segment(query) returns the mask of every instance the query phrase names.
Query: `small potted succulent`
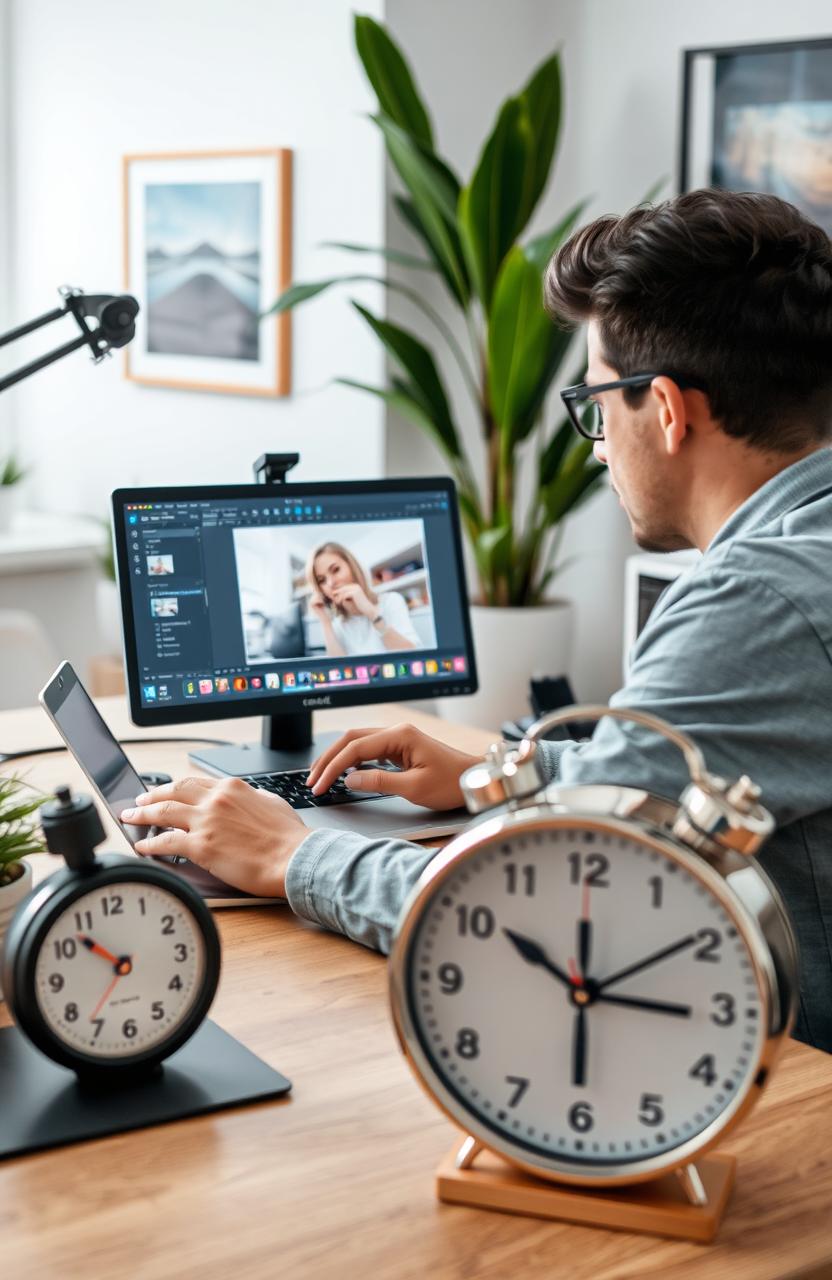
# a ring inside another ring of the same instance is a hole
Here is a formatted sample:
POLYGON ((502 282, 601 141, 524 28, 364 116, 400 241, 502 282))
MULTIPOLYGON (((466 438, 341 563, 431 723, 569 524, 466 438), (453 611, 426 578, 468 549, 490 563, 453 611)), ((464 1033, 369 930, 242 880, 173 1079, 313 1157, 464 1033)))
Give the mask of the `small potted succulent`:
POLYGON ((28 855, 43 851, 44 846, 37 824, 31 820, 45 799, 42 795, 35 797, 17 774, 0 777, 0 954, 5 932, 18 905, 32 888, 32 872, 30 864, 22 860, 28 855))

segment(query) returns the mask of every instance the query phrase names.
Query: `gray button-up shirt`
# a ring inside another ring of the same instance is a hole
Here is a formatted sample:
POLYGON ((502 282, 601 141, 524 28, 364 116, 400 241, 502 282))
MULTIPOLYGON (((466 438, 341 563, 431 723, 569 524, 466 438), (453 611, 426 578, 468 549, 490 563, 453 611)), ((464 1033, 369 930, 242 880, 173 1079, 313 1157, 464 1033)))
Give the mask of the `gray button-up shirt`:
MULTIPOLYGON (((728 777, 747 773, 762 789, 762 801, 775 817, 778 828, 759 858, 779 887, 790 910, 800 945, 800 1009, 796 1035, 832 1052, 832 450, 825 447, 784 470, 754 493, 722 526, 697 565, 673 582, 662 596, 632 651, 627 684, 611 699, 611 705, 651 711, 689 733, 703 751, 710 770, 728 777)), ((403 841, 371 840, 353 834, 319 831, 307 836, 289 863, 286 894, 295 913, 386 952, 404 900, 434 852, 403 841)), ((676 801, 688 779, 684 762, 676 747, 640 727, 608 719, 600 723, 589 743, 544 743, 551 778, 568 784, 608 783, 635 786, 676 801)))

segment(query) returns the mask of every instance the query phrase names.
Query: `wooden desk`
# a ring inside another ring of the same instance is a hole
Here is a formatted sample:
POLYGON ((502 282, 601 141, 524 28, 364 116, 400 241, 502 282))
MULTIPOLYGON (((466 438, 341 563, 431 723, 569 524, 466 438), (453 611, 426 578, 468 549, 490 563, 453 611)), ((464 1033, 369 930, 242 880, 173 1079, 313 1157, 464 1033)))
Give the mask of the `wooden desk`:
MULTIPOLYGON (((829 1154, 832 1059, 798 1044, 791 1044, 763 1102, 728 1148, 740 1157, 737 1188, 716 1245, 705 1247, 439 1205, 434 1196, 434 1171, 455 1137, 449 1125, 424 1096, 398 1051, 387 1008, 385 961, 357 945, 305 925, 282 908, 219 911, 225 966, 212 1017, 295 1082, 291 1098, 0 1163, 0 1275, 16 1280, 141 1278, 151 1280, 372 1278, 376 1280, 567 1277, 571 1280, 703 1276, 753 1279, 832 1275, 832 1158, 829 1154)), ((51 741, 51 729, 40 710, 0 714, 0 751, 51 741)), ((129 747, 138 767, 184 771, 186 746, 129 747)), ((29 776, 42 786, 81 781, 65 755, 35 758, 29 776)), ((491 735, 414 715, 411 719, 465 748, 479 750, 491 735)), ((100 702, 106 717, 120 735, 138 736, 118 698, 100 702)), ((222 737, 255 736, 253 723, 227 721, 198 729, 222 737)), ((372 711, 376 723, 409 716, 405 708, 372 711)), ((357 715, 328 713, 321 727, 337 727, 357 715)))

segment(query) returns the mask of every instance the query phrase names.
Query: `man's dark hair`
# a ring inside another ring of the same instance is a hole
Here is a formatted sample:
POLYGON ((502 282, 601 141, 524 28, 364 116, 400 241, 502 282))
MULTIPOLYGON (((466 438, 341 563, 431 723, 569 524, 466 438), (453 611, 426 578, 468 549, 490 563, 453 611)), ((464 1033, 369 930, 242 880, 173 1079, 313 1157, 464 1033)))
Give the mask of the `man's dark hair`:
MULTIPOLYGON (((832 439, 832 244, 827 234, 790 204, 770 195, 699 189, 653 207, 638 207, 622 217, 602 217, 575 233, 555 254, 545 274, 545 305, 556 320, 572 324, 591 318, 598 322, 605 361, 622 377, 655 370, 698 379, 706 387, 713 416, 727 433, 763 450, 790 451, 832 439)), ((645 391, 624 392, 631 404, 638 404, 645 391)))

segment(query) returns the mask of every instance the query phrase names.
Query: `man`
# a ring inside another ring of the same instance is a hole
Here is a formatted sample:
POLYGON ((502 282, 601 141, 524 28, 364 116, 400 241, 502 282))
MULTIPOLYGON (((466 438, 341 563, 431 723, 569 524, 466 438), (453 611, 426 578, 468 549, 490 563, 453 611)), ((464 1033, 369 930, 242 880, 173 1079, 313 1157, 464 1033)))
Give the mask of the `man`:
MULTIPOLYGON (((560 320, 588 323, 588 371, 573 417, 580 430, 588 400, 604 432, 596 446, 641 546, 655 551, 697 546, 703 560, 669 587, 633 649, 629 678, 612 704, 651 711, 692 734, 712 770, 729 777, 746 772, 759 784, 778 827, 761 858, 788 902, 801 945, 800 1037, 832 1052, 832 452, 826 447, 832 437, 832 250, 826 233, 775 197, 702 190, 619 218, 602 218, 577 233, 557 252, 546 275, 547 306, 560 320)), ((296 913, 386 951, 402 903, 431 855, 415 845, 326 832, 307 833, 298 816, 280 801, 241 782, 188 779, 149 794, 125 819, 179 828, 139 844, 145 852, 180 852, 255 893, 285 893, 296 913)), ((322 790, 350 765, 390 757, 402 771, 351 773, 351 787, 392 791, 437 808, 459 804, 459 774, 474 761, 405 726, 349 733, 317 762, 310 779, 322 790)), ((551 777, 570 784, 603 782, 637 786, 676 800, 687 779, 675 748, 637 726, 606 720, 587 744, 553 743, 545 747, 551 777)))

